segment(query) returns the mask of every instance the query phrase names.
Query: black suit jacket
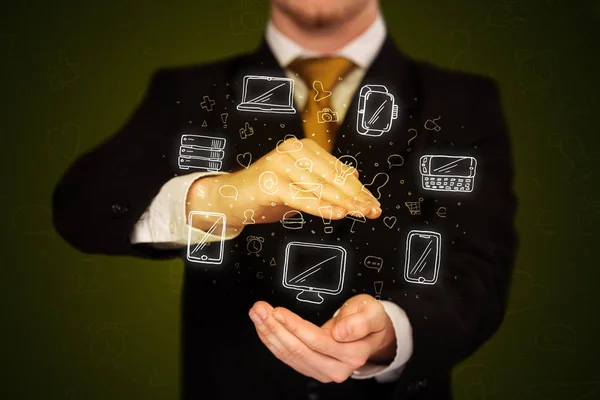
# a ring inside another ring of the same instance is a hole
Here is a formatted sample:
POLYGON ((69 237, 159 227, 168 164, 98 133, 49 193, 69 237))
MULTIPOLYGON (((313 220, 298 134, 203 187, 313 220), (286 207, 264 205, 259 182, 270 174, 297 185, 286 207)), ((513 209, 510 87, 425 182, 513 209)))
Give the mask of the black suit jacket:
POLYGON ((182 133, 198 133, 227 138, 226 154, 222 171, 239 171, 236 155, 250 152, 255 161, 274 148, 287 134, 303 135, 300 114, 289 115, 242 112, 235 109, 242 96, 242 82, 245 75, 285 76, 265 42, 253 53, 209 64, 156 71, 145 97, 126 124, 103 144, 78 159, 68 170, 55 189, 53 210, 56 229, 68 243, 83 252, 156 258, 181 257, 186 264, 182 308, 182 389, 185 399, 234 399, 241 395, 271 399, 409 399, 450 399, 450 373, 453 366, 475 352, 498 328, 503 319, 516 242, 513 223, 516 207, 511 150, 497 88, 491 79, 464 73, 453 72, 408 59, 388 37, 361 84, 385 85, 396 98, 400 111, 391 131, 377 138, 356 134, 357 93, 337 134, 333 155, 349 154, 357 157, 362 183, 370 183, 378 173, 386 173, 390 180, 380 189, 383 217, 353 226, 350 219, 333 222, 334 233, 323 235, 323 220, 307 215, 303 230, 287 230, 279 223, 248 225, 238 238, 225 242, 225 262, 218 266, 187 263, 184 249, 160 250, 130 243, 131 231, 164 183, 173 177, 191 172, 178 169, 177 158, 182 133), (286 307, 317 324, 323 324, 346 299, 361 292, 375 295, 374 281, 384 281, 380 297, 395 302, 406 312, 412 327, 414 351, 398 382, 381 384, 372 379, 323 384, 300 375, 277 360, 261 343, 246 312, 257 299, 286 307), (348 251, 343 293, 326 297, 322 305, 298 302, 293 291, 281 286, 285 244, 295 240, 341 245, 348 251), (449 193, 422 189, 419 160, 423 154, 474 156, 478 162, 473 193, 449 193), (430 285, 407 283, 403 274, 407 234, 413 228, 441 233, 441 261, 437 283, 430 285), (384 264, 379 272, 364 265, 366 256, 382 257, 384 264), (247 236, 263 237, 262 250, 247 248, 247 236), (238 132, 248 121, 255 133, 243 139, 238 132), (402 156, 401 166, 387 164, 391 155, 402 156), (215 102, 213 109, 201 107, 205 95, 215 102), (420 204, 420 212, 411 213, 407 203, 420 204), (221 113, 228 113, 227 127, 222 126, 221 113))

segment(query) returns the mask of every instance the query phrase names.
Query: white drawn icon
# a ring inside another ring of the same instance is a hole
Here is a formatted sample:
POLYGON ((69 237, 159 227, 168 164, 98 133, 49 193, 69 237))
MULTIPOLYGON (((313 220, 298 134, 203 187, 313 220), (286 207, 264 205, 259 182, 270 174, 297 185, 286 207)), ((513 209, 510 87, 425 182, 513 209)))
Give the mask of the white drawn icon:
POLYGON ((397 222, 397 218, 394 216, 387 216, 383 218, 383 221, 384 225, 390 229, 392 229, 396 223, 397 222))
POLYGON ((441 207, 440 206, 436 212, 436 215, 441 218, 446 218, 447 214, 447 208, 442 206, 441 207))
POLYGON ((280 221, 284 228, 293 230, 297 230, 302 229, 306 221, 305 220, 302 213, 298 211, 294 210, 290 210, 284 214, 281 221, 280 221))
POLYGON ((306 170, 312 173, 313 166, 313 162, 311 159, 307 158, 301 158, 295 161, 295 167, 301 170, 306 170))
POLYGON ((203 198, 205 198, 206 195, 205 188, 203 185, 199 184, 197 186, 197 193, 198 197, 203 198))
POLYGON ((404 277, 407 282, 412 283, 433 285, 437 282, 439 271, 441 252, 441 235, 436 232, 429 231, 411 230, 407 237, 404 270, 404 277))
POLYGON ((246 123, 245 121, 244 128, 239 129, 240 138, 242 139, 246 139, 249 135, 250 136, 254 134, 254 130, 247 121, 246 123))
POLYGON ((278 190, 278 178, 276 174, 270 171, 264 171, 259 177, 258 183, 260 188, 265 194, 272 195, 276 194, 278 190))
POLYGON ((296 200, 320 200, 322 195, 323 185, 319 183, 297 182, 293 182, 289 184, 292 198, 296 200))
POLYGON ((258 255, 262 249, 262 246, 264 242, 264 238, 263 237, 253 236, 249 236, 246 238, 247 244, 247 249, 249 254, 254 254, 258 256, 258 255))
POLYGON ((437 191, 460 192, 472 192, 476 173, 477 162, 475 158, 468 156, 425 155, 420 158, 420 171, 422 178, 422 185, 423 189, 437 191))
POLYGON ((398 118, 398 106, 393 95, 389 93, 387 87, 380 85, 366 85, 361 88, 359 98, 357 124, 357 132, 362 135, 369 136, 380 136, 391 130, 393 121, 398 118))
POLYGON ((267 113, 288 114, 292 114, 296 113, 293 103, 294 81, 288 78, 249 75, 244 77, 242 100, 237 109, 241 111, 249 111, 267 113))
POLYGON ((332 91, 329 91, 325 90, 322 82, 317 80, 313 82, 313 88, 315 91, 314 102, 318 102, 332 96, 332 91))
POLYGON ((424 199, 422 197, 418 199, 418 201, 405 202, 405 205, 408 209, 411 215, 421 215, 421 203, 424 199))
POLYGON ((244 211, 244 220, 241 224, 246 225, 255 224, 256 222, 254 219, 254 210, 250 209, 244 211))
POLYGON ((382 281, 375 281, 374 284, 375 293, 376 293, 375 299, 378 301, 382 300, 381 299, 381 293, 383 286, 384 282, 382 281))
POLYGON ((299 140, 298 140, 296 136, 292 134, 289 134, 284 137, 284 139, 277 142, 276 147, 277 152, 281 154, 296 152, 300 151, 303 147, 303 143, 299 140), (291 143, 290 148, 288 148, 284 149, 280 147, 285 141, 289 140, 292 139, 291 143))
POLYGON ((226 198, 230 198, 235 200, 239 199, 238 198, 239 193, 236 187, 232 185, 222 185, 219 189, 219 193, 222 197, 226 198))
POLYGON ((438 125, 436 121, 438 121, 441 117, 440 115, 439 117, 432 119, 427 119, 424 125, 424 128, 428 130, 432 130, 437 132, 441 131, 442 128, 438 125))
POLYGON ((321 304, 324 300, 321 294, 336 295, 342 292, 346 265, 346 250, 340 246, 315 243, 291 242, 286 246, 283 276, 283 285, 286 289, 301 290, 295 298, 300 301, 316 304, 321 304))
POLYGON ((187 258, 190 262, 208 264, 221 264, 223 259, 226 224, 226 215, 219 213, 206 212, 198 211, 194 211, 189 214, 189 223, 187 254, 187 258), (203 218, 212 225, 208 229, 196 244, 193 240, 193 230, 194 222, 203 218), (214 241, 208 241, 215 236, 220 237, 220 240, 214 241))
POLYGON ((355 172, 358 166, 358 162, 354 156, 348 155, 343 155, 335 161, 336 176, 335 174, 334 182, 341 185, 345 184, 346 179, 355 172))
POLYGON ((355 233, 354 229, 356 222, 362 223, 366 223, 366 217, 361 212, 357 211, 348 211, 345 217, 353 221, 350 230, 351 233, 355 233))
POLYGON ((229 114, 227 113, 222 113, 221 115, 221 119, 223 124, 223 128, 227 128, 227 121, 229 114))
POLYGON ((382 193, 379 191, 389 182, 389 175, 385 173, 380 172, 375 175, 371 183, 363 185, 361 189, 366 193, 369 193, 369 191, 373 194, 374 198, 378 200, 381 199, 382 193))
POLYGON ((404 159, 401 155, 397 154, 393 154, 388 157, 387 161, 389 168, 390 169, 394 167, 399 167, 404 165, 404 159))
POLYGON ((224 157, 224 150, 226 143, 226 139, 222 138, 198 135, 184 134, 181 139, 181 143, 178 161, 179 168, 186 170, 191 168, 198 169, 202 169, 208 171, 219 171, 222 166, 222 160, 224 157))
POLYGON ((240 166, 241 166, 246 169, 248 169, 252 161, 252 154, 248 152, 246 152, 242 154, 238 154, 236 157, 236 160, 240 166))
POLYGON ((367 256, 364 260, 363 262, 365 266, 366 267, 370 269, 374 269, 378 272, 381 272, 380 271, 383 266, 383 259, 379 257, 373 256, 367 256))
POLYGON ((318 208, 319 213, 322 219, 325 226, 324 228, 324 232, 328 234, 332 233, 333 232, 333 228, 331 225, 332 218, 333 212, 333 207, 331 206, 322 206, 318 208))
POLYGON ((323 108, 322 110, 317 112, 317 122, 320 123, 335 123, 339 122, 339 116, 337 112, 335 112, 329 108, 323 108))

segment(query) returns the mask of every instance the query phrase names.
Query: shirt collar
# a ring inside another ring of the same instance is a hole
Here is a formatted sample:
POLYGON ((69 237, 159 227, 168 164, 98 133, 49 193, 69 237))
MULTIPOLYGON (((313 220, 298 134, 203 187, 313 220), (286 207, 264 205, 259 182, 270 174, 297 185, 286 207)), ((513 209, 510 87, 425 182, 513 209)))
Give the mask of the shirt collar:
MULTIPOLYGON (((371 26, 358 37, 334 53, 335 56, 342 56, 352 61, 359 67, 364 69, 368 68, 375 58, 384 42, 387 32, 383 18, 379 15, 371 26)), ((322 54, 305 49, 279 31, 273 24, 272 21, 269 21, 265 35, 266 40, 274 55, 282 68, 286 68, 291 62, 297 58, 303 58, 320 56, 322 54)))

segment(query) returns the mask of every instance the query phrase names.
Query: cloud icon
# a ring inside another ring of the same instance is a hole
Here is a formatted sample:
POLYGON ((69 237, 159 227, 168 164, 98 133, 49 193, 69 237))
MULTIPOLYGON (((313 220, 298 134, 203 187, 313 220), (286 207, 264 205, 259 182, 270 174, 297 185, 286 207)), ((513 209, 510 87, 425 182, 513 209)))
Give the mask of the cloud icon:
POLYGON ((289 153, 301 151, 303 147, 303 143, 299 140, 298 140, 296 136, 291 134, 289 134, 284 137, 284 139, 279 141, 276 146, 276 150, 280 153, 289 153))

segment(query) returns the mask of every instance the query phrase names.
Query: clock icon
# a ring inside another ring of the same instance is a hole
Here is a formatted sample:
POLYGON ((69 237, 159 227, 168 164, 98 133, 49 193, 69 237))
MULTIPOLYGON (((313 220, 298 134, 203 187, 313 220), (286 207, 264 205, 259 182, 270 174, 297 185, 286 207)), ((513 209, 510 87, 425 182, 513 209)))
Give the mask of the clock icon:
POLYGON ((253 236, 249 236, 246 238, 247 242, 247 249, 249 253, 250 254, 254 254, 258 255, 258 254, 262 249, 262 245, 264 242, 264 238, 262 237, 253 236))

